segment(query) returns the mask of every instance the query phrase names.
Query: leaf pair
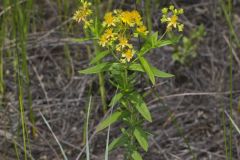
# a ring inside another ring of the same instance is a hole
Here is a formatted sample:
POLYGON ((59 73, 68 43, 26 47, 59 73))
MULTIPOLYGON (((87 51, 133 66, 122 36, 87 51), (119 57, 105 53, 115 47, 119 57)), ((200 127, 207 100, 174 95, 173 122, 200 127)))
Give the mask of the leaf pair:
MULTIPOLYGON (((151 78, 154 74, 154 76, 162 78, 169 78, 174 76, 174 75, 161 71, 149 64, 145 58, 141 57, 142 63, 142 65, 138 64, 139 63, 134 63, 130 64, 128 70, 136 71, 141 72, 147 72, 145 71, 152 72, 147 74, 151 74, 151 78)), ((79 71, 79 73, 86 74, 94 74, 107 71, 110 71, 114 65, 117 66, 117 65, 121 65, 120 63, 110 62, 104 62, 99 64, 98 64, 92 67, 79 71)))
POLYGON ((156 77, 165 78, 169 78, 174 76, 174 75, 161 71, 154 67, 150 64, 149 63, 144 57, 139 57, 139 58, 141 65, 136 63, 134 63, 129 66, 129 70, 132 70, 142 72, 146 72, 149 78, 153 85, 154 83, 155 85, 155 75, 156 77))
MULTIPOLYGON (((139 127, 137 127, 134 131, 134 135, 137 140, 139 144, 144 150, 145 151, 149 150, 148 149, 148 141, 147 134, 139 127)), ((122 134, 122 135, 114 139, 110 145, 109 146, 109 150, 107 151, 111 151, 116 148, 123 145, 128 142, 128 140, 125 134, 122 134)))
POLYGON ((150 50, 155 48, 159 48, 169 45, 174 44, 180 40, 178 39, 172 39, 166 40, 158 39, 158 32, 156 32, 154 33, 148 37, 145 43, 142 48, 141 48, 139 52, 139 56, 142 56, 149 52, 150 50))
POLYGON ((137 92, 135 92, 131 93, 128 97, 129 97, 129 99, 138 112, 142 115, 142 117, 146 119, 147 121, 152 122, 152 118, 149 110, 146 104, 142 98, 137 92))
POLYGON ((92 67, 79 71, 79 73, 86 74, 93 74, 100 73, 105 71, 109 71, 112 65, 113 66, 114 64, 118 64, 117 63, 105 62, 98 64, 92 67))

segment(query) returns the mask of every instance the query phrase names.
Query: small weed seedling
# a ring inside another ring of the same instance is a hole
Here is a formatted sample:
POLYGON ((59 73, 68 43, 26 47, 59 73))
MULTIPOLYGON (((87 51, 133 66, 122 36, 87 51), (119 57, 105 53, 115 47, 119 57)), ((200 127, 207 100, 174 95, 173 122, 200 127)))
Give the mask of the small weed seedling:
POLYGON ((125 148, 125 160, 141 160, 142 158, 139 152, 140 146, 144 151, 148 151, 148 137, 149 133, 143 128, 144 121, 152 122, 152 118, 149 110, 142 96, 135 88, 136 78, 139 73, 146 73, 153 85, 155 84, 155 77, 166 78, 174 77, 172 75, 159 70, 150 64, 145 57, 150 50, 172 44, 176 43, 176 41, 164 38, 165 33, 170 32, 174 29, 181 31, 183 30, 183 24, 178 22, 179 15, 183 14, 183 9, 177 9, 173 6, 171 6, 162 10, 163 17, 162 17, 161 22, 167 24, 167 29, 163 35, 159 36, 157 32, 148 31, 142 20, 142 18, 138 11, 134 10, 128 11, 119 10, 117 9, 111 12, 105 14, 103 22, 99 23, 97 18, 93 16, 92 6, 91 3, 82 0, 80 8, 75 13, 73 18, 78 22, 83 22, 85 31, 87 30, 95 41, 96 39, 101 50, 93 58, 90 63, 92 67, 80 71, 81 74, 94 74, 103 73, 107 76, 109 81, 119 92, 115 95, 114 95, 109 105, 110 106, 118 105, 116 110, 96 127, 96 133, 106 128, 110 125, 118 121, 123 123, 124 127, 120 128, 122 134, 117 138, 113 140, 109 147, 109 151, 121 146, 121 147, 125 148), (143 43, 142 47, 138 48, 135 43, 138 37, 143 43), (105 56, 109 56, 112 57, 104 61, 105 56))

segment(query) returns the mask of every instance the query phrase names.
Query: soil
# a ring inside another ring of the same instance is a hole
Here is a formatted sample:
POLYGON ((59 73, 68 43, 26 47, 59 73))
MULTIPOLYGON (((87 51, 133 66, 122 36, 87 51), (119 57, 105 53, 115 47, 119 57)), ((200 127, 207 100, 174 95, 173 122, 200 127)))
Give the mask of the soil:
MULTIPOLYGON (((170 46, 154 50, 147 57, 152 64, 161 70, 174 74, 175 78, 167 79, 157 79, 155 86, 150 87, 143 75, 138 82, 139 91, 145 91, 150 93, 145 99, 153 116, 153 122, 144 124, 152 134, 149 138, 150 147, 148 153, 142 152, 145 160, 225 160, 224 125, 223 116, 226 120, 226 133, 230 134, 229 126, 230 122, 226 113, 230 114, 230 68, 229 29, 221 9, 220 1, 216 0, 207 1, 203 0, 186 1, 188 0, 177 1, 171 0, 176 6, 184 8, 185 13, 179 20, 185 24, 184 35, 188 36, 191 30, 201 24, 205 26, 206 34, 197 46, 197 57, 189 59, 189 63, 182 65, 171 58, 174 48, 170 46)), ((77 7, 70 1, 70 9, 72 13, 64 20, 60 20, 60 16, 55 2, 46 1, 36 3, 36 12, 41 14, 32 16, 40 19, 36 22, 36 29, 30 31, 27 44, 32 104, 35 115, 37 132, 36 138, 32 136, 30 128, 31 124, 28 117, 29 109, 27 102, 25 107, 26 121, 28 122, 31 153, 36 160, 57 160, 63 159, 60 149, 52 134, 42 119, 40 112, 44 115, 67 155, 70 160, 75 160, 78 155, 84 151, 83 128, 86 116, 86 108, 88 104, 90 93, 93 97, 89 129, 91 156, 92 160, 103 160, 107 130, 95 135, 93 130, 103 117, 100 95, 98 91, 98 80, 97 76, 81 75, 77 71, 88 67, 89 61, 88 50, 92 51, 92 41, 77 43, 71 38, 83 37, 82 27, 71 21, 70 17, 77 7), (66 47, 70 56, 66 56, 66 47)), ((16 160, 14 145, 18 147, 19 152, 23 154, 23 146, 21 138, 17 91, 12 63, 13 57, 4 57, 5 79, 6 88, 0 113, 0 160, 16 160)), ((232 95, 233 119, 240 128, 240 113, 238 106, 240 99, 240 63, 239 48, 233 41, 233 65, 232 69, 233 77, 233 90, 232 95)), ((163 1, 152 5, 152 13, 153 27, 155 31, 163 32, 165 26, 160 24, 161 6, 168 5, 169 1, 163 1)), ((233 160, 240 160, 240 135, 233 127, 233 160)), ((236 0, 234 4, 233 22, 236 33, 240 36, 240 2, 236 0)), ((131 1, 118 1, 113 3, 113 8, 133 9, 136 5, 131 1)), ((124 150, 120 148, 110 153, 110 160, 123 160, 124 150)), ((114 94, 114 89, 107 82, 106 86, 108 102, 114 94)), ((117 125, 112 126, 110 140, 117 136, 120 132, 117 125)), ((4 51, 15 47, 11 45, 5 45, 4 51)), ((105 1, 101 7, 105 10, 105 1)), ((84 159, 84 152, 80 159, 84 159)), ((20 153, 20 159, 24 159, 20 153)))

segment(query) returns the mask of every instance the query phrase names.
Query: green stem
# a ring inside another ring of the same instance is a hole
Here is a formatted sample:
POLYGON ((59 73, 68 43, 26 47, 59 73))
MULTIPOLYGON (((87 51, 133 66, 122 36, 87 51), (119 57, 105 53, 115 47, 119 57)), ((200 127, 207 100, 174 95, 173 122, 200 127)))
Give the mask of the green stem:
POLYGON ((107 11, 110 11, 112 7, 113 1, 114 0, 108 0, 107 11))
MULTIPOLYGON (((1 96, 3 95, 4 89, 3 73, 3 54, 2 49, 4 41, 3 38, 4 40, 5 33, 4 35, 4 29, 2 29, 3 31, 1 31, 0 36, 1 36, 0 39, 0 96, 1 96)), ((2 28, 4 27, 2 23, 1 28, 2 28)), ((1 103, 1 99, 0 100, 1 103)), ((3 97, 0 97, 1 98, 3 97)))
POLYGON ((151 8, 151 4, 150 0, 146 0, 145 9, 145 10, 147 21, 148 30, 151 31, 152 31, 152 27, 151 14, 151 10, 150 6, 151 8))
MULTIPOLYGON (((232 92, 233 88, 233 81, 232 83, 233 77, 233 72, 232 74, 233 66, 233 57, 232 48, 233 48, 232 44, 232 40, 234 37, 237 44, 238 46, 239 44, 239 39, 237 37, 232 24, 232 4, 231 0, 228 0, 227 7, 225 5, 223 8, 225 16, 226 19, 229 26, 230 32, 230 36, 229 40, 230 44, 229 48, 230 50, 230 58, 229 60, 230 66, 229 70, 230 78, 229 86, 230 90, 230 117, 234 116, 233 115, 233 96, 232 92)), ((233 125, 232 123, 228 124, 230 125, 229 142, 229 159, 232 160, 233 158, 232 153, 233 155, 233 141, 232 143, 233 135, 233 125)), ((222 4, 223 6, 223 3, 222 4)))
POLYGON ((104 75, 103 73, 99 73, 98 76, 99 80, 100 88, 99 87, 100 91, 101 99, 103 108, 103 112, 106 113, 107 109, 106 96, 105 84, 104 75))
MULTIPOLYGON (((107 109, 106 95, 105 84, 104 75, 103 73, 99 73, 98 75, 99 83, 100 87, 99 87, 101 98, 103 108, 103 112, 106 113, 107 109)), ((99 0, 94 0, 95 4, 96 18, 96 22, 94 23, 99 23, 99 21, 98 21, 100 17, 99 12, 100 14, 100 10, 99 6, 100 2, 99 0)), ((97 39, 95 39, 94 42, 94 49, 95 55, 99 53, 99 47, 97 41, 97 39)), ((95 33, 97 34, 94 36, 98 38, 100 33, 99 32, 99 25, 97 24, 95 24, 95 33)))
MULTIPOLYGON (((129 128, 130 127, 128 131, 129 131, 128 133, 129 141, 129 145, 127 147, 127 151, 125 155, 125 156, 127 160, 131 160, 132 159, 131 154, 132 148, 135 146, 134 141, 135 143, 134 138, 134 132, 135 122, 137 118, 137 113, 134 107, 128 99, 127 101, 127 107, 128 107, 127 109, 130 113, 130 124, 129 128)), ((128 72, 127 66, 125 66, 124 75, 124 88, 127 93, 129 91, 128 72)))

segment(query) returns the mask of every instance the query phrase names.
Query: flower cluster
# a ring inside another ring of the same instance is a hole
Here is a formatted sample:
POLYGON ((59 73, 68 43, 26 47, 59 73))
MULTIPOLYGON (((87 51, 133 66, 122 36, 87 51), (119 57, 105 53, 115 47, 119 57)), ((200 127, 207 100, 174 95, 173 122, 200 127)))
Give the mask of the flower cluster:
POLYGON ((146 26, 143 24, 141 16, 137 10, 130 11, 114 10, 113 12, 109 12, 105 14, 103 23, 102 24, 105 30, 99 39, 99 42, 100 46, 110 48, 114 50, 116 51, 114 52, 120 53, 120 61, 125 63, 125 61, 130 62, 133 57, 135 52, 134 49, 133 45, 129 42, 133 36, 137 36, 136 37, 140 36, 145 37, 148 33, 146 26))
MULTIPOLYGON (((141 16, 138 11, 134 10, 130 11, 125 11, 116 9, 114 11, 106 13, 104 17, 104 21, 102 23, 103 31, 101 35, 98 39, 98 42, 101 47, 106 48, 111 50, 115 53, 117 53, 115 57, 117 57, 122 63, 130 62, 134 56, 136 52, 133 45, 131 41, 133 37, 141 37, 146 38, 149 32, 144 24, 141 16)), ((183 31, 184 25, 179 22, 179 15, 183 14, 183 9, 176 9, 172 4, 170 7, 162 9, 162 15, 161 22, 167 24, 167 31, 171 31, 174 29, 178 29, 179 32, 183 31)), ((95 29, 93 24, 92 9, 91 10, 92 4, 85 0, 81 0, 81 5, 74 15, 73 18, 75 21, 84 23, 84 28, 90 28, 93 33, 95 29)))
MULTIPOLYGON (((145 151, 149 149, 148 138, 149 133, 144 129, 143 125, 144 119, 152 123, 152 116, 142 96, 135 87, 135 82, 137 82, 138 72, 145 72, 152 84, 156 85, 155 77, 160 77, 169 78, 174 76, 172 75, 161 71, 151 65, 145 57, 145 55, 153 49, 162 47, 168 45, 173 44, 175 41, 171 39, 164 38, 165 33, 175 28, 182 32, 184 25, 178 22, 178 16, 183 13, 183 9, 176 9, 172 6, 162 9, 163 16, 161 20, 162 22, 167 24, 167 30, 159 37, 159 32, 149 32, 143 23, 143 19, 137 10, 128 11, 118 10, 114 10, 105 14, 101 25, 99 25, 99 16, 95 13, 96 17, 91 16, 92 12, 90 9, 91 4, 81 0, 82 4, 79 10, 75 13, 74 18, 78 22, 82 21, 90 32, 90 38, 94 40, 95 52, 97 54, 90 63, 95 65, 79 72, 79 73, 86 74, 98 74, 100 85, 104 87, 104 76, 106 72, 108 76, 108 80, 113 86, 117 88, 116 94, 112 99, 109 106, 115 105, 112 103, 119 104, 118 109, 102 121, 96 128, 96 133, 108 127, 117 121, 128 122, 121 128, 122 134, 110 144, 109 150, 114 148, 117 141, 122 142, 121 146, 125 147, 126 151, 125 157, 128 159, 137 159, 141 160, 142 158, 138 150, 140 147, 145 151), (134 38, 139 38, 143 45, 136 47, 133 42, 134 38), (117 60, 115 61, 104 59, 110 54, 117 60), (95 18, 95 20, 91 22, 91 18, 95 18), (103 48, 98 49, 98 45, 103 48), (103 49, 107 51, 100 51, 103 49)), ((105 88, 100 88, 101 97, 104 106, 106 105, 105 88)))
POLYGON ((77 11, 75 13, 73 17, 73 19, 79 23, 82 21, 83 23, 84 21, 84 28, 87 28, 92 22, 93 21, 89 19, 89 17, 92 13, 92 10, 90 8, 92 4, 89 2, 82 0, 81 1, 81 5, 77 11))
POLYGON ((183 14, 183 9, 174 9, 176 8, 172 5, 168 8, 163 8, 162 11, 163 16, 162 17, 161 22, 163 23, 167 23, 167 31, 171 31, 173 28, 177 28, 179 32, 182 32, 183 30, 184 25, 179 22, 178 21, 179 15, 183 14))

